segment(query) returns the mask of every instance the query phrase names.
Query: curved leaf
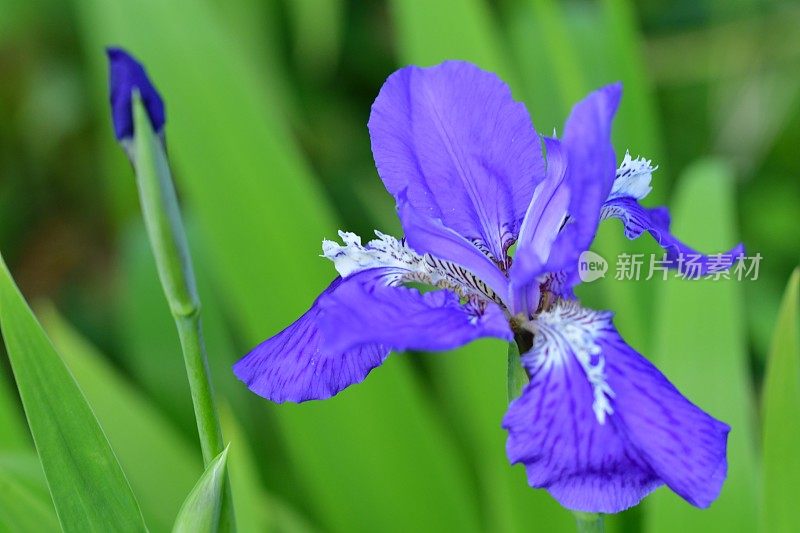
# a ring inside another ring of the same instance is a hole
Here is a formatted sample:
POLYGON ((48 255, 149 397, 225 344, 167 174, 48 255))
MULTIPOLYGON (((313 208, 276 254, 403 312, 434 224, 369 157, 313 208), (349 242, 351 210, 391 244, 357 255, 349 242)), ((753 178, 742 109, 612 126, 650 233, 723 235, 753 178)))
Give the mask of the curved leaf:
POLYGON ((228 446, 222 452, 209 463, 205 471, 185 500, 179 512, 172 533, 212 533, 217 531, 225 484, 228 446))
POLYGON ((155 531, 169 530, 186 494, 192 487, 202 469, 199 451, 190 444, 141 391, 135 388, 84 338, 51 306, 36 306, 44 328, 81 388, 104 430, 138 498, 148 525, 155 531))
POLYGON ((142 531, 146 529, 139 507, 122 470, 99 424, 74 379, 53 347, 14 283, 0 256, 0 323, 28 421, 62 527, 66 531, 86 532, 115 530, 122 531, 142 531))
POLYGON ((800 267, 793 272, 786 289, 774 334, 768 362, 763 392, 763 464, 764 472, 762 506, 762 530, 768 532, 793 531, 797 526, 797 481, 800 477, 800 424, 800 338, 798 334, 798 300, 800 296, 800 267))

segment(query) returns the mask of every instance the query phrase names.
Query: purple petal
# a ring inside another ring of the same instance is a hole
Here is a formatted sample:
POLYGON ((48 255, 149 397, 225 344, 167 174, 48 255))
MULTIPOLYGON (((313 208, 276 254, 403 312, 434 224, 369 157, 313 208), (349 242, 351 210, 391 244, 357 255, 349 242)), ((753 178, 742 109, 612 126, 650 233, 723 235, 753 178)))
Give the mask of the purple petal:
POLYGON ((152 125, 154 131, 158 133, 162 130, 165 122, 165 113, 163 101, 147 75, 146 71, 140 63, 122 48, 109 47, 106 51, 109 63, 109 85, 112 119, 115 135, 118 140, 133 137, 132 96, 134 90, 138 90, 152 125))
POLYGON ((648 231, 666 252, 666 260, 662 265, 678 269, 685 277, 695 278, 714 272, 720 272, 728 270, 738 258, 744 255, 744 248, 741 243, 726 252, 709 256, 703 254, 684 244, 669 232, 670 220, 669 212, 666 207, 646 208, 640 205, 636 199, 631 197, 618 197, 607 201, 603 207, 602 214, 603 218, 615 217, 623 222, 626 237, 632 240, 638 238, 644 231, 648 231))
POLYGON ((492 303, 461 303, 458 296, 446 289, 423 293, 414 288, 387 285, 380 274, 376 276, 367 271, 352 275, 338 287, 320 299, 320 306, 323 310, 321 325, 326 341, 338 351, 365 344, 380 344, 397 351, 408 350, 438 351, 455 348, 482 337, 498 337, 509 341, 513 338, 507 320, 498 306, 492 303))
POLYGON ((512 303, 512 311, 515 313, 535 310, 538 303, 539 286, 531 281, 544 272, 551 248, 565 219, 570 198, 570 192, 564 181, 567 168, 566 156, 560 142, 554 139, 545 138, 547 161, 546 179, 538 184, 522 224, 513 263, 509 271, 512 303))
POLYGON ((320 310, 320 298, 351 282, 337 277, 304 315, 284 330, 260 344, 234 365, 233 370, 236 376, 258 395, 278 403, 330 398, 348 386, 361 382, 373 368, 380 365, 388 355, 389 350, 377 344, 365 344, 344 350, 333 349, 323 337, 319 328, 320 310))
POLYGON ((591 93, 574 107, 566 123, 562 143, 567 159, 565 184, 571 192, 568 205, 569 222, 561 232, 551 248, 547 269, 551 271, 558 270, 575 270, 580 253, 588 249, 595 235, 600 219, 600 211, 611 190, 616 173, 616 160, 611 138, 611 125, 621 97, 621 84, 617 83, 605 87, 591 93))
POLYGON ((694 506, 707 507, 718 497, 727 473, 726 446, 730 427, 707 414, 684 397, 655 366, 631 348, 614 332, 603 345, 603 353, 614 354, 607 367, 609 385, 616 393, 615 402, 618 416, 629 440, 636 446, 642 456, 667 486, 694 506))
POLYGON ((408 67, 398 70, 387 79, 372 108, 369 124, 373 153, 378 171, 388 191, 396 197, 406 190, 410 205, 424 216, 441 220, 445 225, 478 245, 498 262, 504 261, 507 249, 516 238, 535 185, 544 175, 540 142, 524 105, 513 100, 509 87, 495 75, 464 61, 448 61, 430 68, 408 67))
POLYGON ((502 425, 508 431, 507 452, 511 463, 524 463, 530 485, 547 489, 564 507, 587 512, 615 513, 634 505, 663 482, 693 505, 705 507, 719 494, 726 471, 726 445, 729 428, 692 404, 649 362, 624 343, 612 325, 610 314, 583 309, 574 304, 561 304, 539 316, 534 326, 538 332, 533 349, 522 357, 531 378, 521 397, 511 403, 502 425))
POLYGON ((441 220, 427 217, 422 215, 407 202, 403 191, 398 196, 398 211, 401 219, 404 223, 407 244, 418 253, 427 253, 436 258, 447 260, 463 267, 476 278, 476 283, 482 283, 486 285, 501 299, 505 299, 508 292, 508 280, 497 265, 491 261, 488 257, 456 231, 444 226, 441 220))

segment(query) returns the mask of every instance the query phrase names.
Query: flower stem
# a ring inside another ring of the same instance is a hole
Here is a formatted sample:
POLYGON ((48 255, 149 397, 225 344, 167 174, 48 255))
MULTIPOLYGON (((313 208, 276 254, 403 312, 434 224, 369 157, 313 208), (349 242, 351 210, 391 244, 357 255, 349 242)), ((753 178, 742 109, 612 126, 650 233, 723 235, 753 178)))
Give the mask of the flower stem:
MULTIPOLYGON (((143 217, 156 263, 160 280, 179 334, 192 399, 204 464, 208 465, 225 448, 209 375, 208 366, 200 319, 200 303, 185 232, 167 158, 162 140, 155 134, 139 97, 135 94, 133 107, 135 135, 125 146, 135 170, 143 217)), ((226 476, 226 488, 222 503, 219 528, 222 532, 236 530, 229 483, 226 476)))
POLYGON ((528 383, 528 377, 521 363, 520 356, 520 351, 525 349, 525 344, 520 337, 513 342, 509 343, 507 359, 507 395, 509 403, 521 395, 523 387, 528 383))
POLYGON ((603 515, 596 513, 589 513, 576 511, 572 511, 576 519, 576 528, 579 533, 603 533, 604 529, 604 524, 603 515))

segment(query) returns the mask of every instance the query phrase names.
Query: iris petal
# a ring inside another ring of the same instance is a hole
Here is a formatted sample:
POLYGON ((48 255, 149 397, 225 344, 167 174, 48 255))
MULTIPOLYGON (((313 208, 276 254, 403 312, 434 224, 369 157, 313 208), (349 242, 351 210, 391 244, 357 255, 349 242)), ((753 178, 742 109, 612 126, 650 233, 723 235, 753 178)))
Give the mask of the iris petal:
POLYGON ((559 141, 555 139, 545 138, 547 161, 546 177, 536 188, 522 224, 513 263, 509 271, 512 312, 517 313, 535 309, 538 302, 539 286, 531 282, 544 271, 552 246, 565 219, 570 198, 570 189, 564 184, 567 168, 566 153, 559 141))
POLYGON ((441 220, 444 225, 474 243, 497 262, 504 261, 507 249, 516 238, 536 183, 543 178, 544 168, 540 142, 524 105, 514 100, 507 85, 495 75, 463 61, 448 61, 430 68, 408 67, 399 70, 388 78, 373 105, 369 123, 373 153, 378 171, 388 191, 396 197, 406 190, 409 203, 420 215, 441 220))
POLYGON ((559 272, 562 279, 563 293, 567 295, 579 280, 576 273, 578 259, 581 253, 589 248, 599 224, 601 207, 611 191, 616 173, 615 155, 611 141, 611 126, 621 95, 621 84, 613 84, 594 91, 574 107, 566 123, 563 140, 546 139, 547 161, 547 174, 545 180, 538 185, 524 220, 513 264, 510 270, 512 307, 515 312, 534 312, 536 303, 530 299, 535 290, 530 287, 546 272, 559 272))
MULTIPOLYGON (((278 403, 330 398, 348 386, 361 382, 373 368, 380 365, 389 354, 389 350, 378 344, 365 344, 342 350, 333 349, 323 336, 319 324, 321 310, 319 304, 321 298, 350 281, 337 277, 304 315, 284 330, 260 344, 233 366, 234 374, 258 395, 278 403)), ((385 275, 380 271, 376 275, 385 275)))
POLYGON ((658 486, 664 483, 692 504, 705 507, 718 495, 726 473, 726 449, 728 426, 716 420, 691 403, 649 362, 624 343, 612 325, 610 314, 583 309, 574 304, 559 304, 554 310, 543 313, 535 327, 539 328, 534 347, 523 359, 531 379, 521 396, 511 404, 502 424, 508 431, 507 452, 511 463, 524 463, 530 485, 547 489, 564 507, 589 512, 615 513, 634 505, 658 486))
POLYGON ((109 66, 109 84, 111 111, 115 135, 118 140, 133 137, 132 99, 133 91, 138 90, 143 103, 155 132, 161 132, 165 122, 165 111, 162 99, 150 80, 144 68, 137 60, 124 50, 120 48, 110 47, 107 51, 109 66))
POLYGON ((461 302, 458 296, 446 289, 422 293, 415 288, 388 285, 382 280, 392 275, 391 269, 377 269, 354 274, 334 290, 326 293, 319 303, 323 313, 320 325, 327 343, 335 350, 345 350, 365 344, 380 344, 395 350, 425 350, 435 351, 455 348, 482 337, 497 337, 510 341, 513 337, 506 318, 498 306, 490 302, 461 302))
POLYGON ((621 95, 621 84, 616 83, 594 91, 574 107, 566 123, 562 142, 567 158, 567 168, 564 182, 571 192, 568 209, 569 220, 553 244, 547 263, 547 271, 574 271, 577 267, 577 259, 582 252, 588 249, 595 235, 600 219, 600 211, 604 201, 608 198, 615 178, 616 168, 615 154, 611 140, 611 126, 621 95))
POLYGON ((457 232, 445 226, 441 220, 423 216, 405 200, 405 196, 402 192, 398 197, 398 211, 403 222, 406 233, 406 241, 411 248, 420 253, 428 253, 432 256, 449 261, 464 268, 484 283, 502 300, 507 299, 508 287, 508 280, 500 268, 478 249, 457 232))
POLYGON ((647 230, 667 253, 663 266, 675 268, 687 277, 694 278, 706 275, 712 272, 726 271, 745 253, 743 245, 739 244, 726 252, 709 256, 701 253, 688 246, 671 234, 669 210, 665 207, 645 208, 634 197, 617 197, 609 200, 603 205, 602 218, 618 218, 623 222, 626 238, 634 240, 647 230))

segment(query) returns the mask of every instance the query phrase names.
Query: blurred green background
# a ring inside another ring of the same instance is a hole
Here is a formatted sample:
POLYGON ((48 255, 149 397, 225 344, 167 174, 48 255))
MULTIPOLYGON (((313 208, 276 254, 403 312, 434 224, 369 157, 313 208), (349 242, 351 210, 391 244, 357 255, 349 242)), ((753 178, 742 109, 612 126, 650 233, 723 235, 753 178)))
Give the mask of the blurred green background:
MULTIPOLYGON (((626 90, 615 127, 616 151, 644 155, 659 166, 647 205, 669 204, 678 236, 705 252, 722 251, 743 240, 749 253, 763 255, 757 281, 617 282, 609 277, 580 289, 588 303, 615 311, 620 329, 633 346, 652 359, 689 398, 731 426, 730 473, 721 497, 708 511, 698 511, 662 488, 639 507, 608 520, 610 531, 780 531, 787 526, 769 522, 800 501, 797 427, 800 405, 794 293, 773 343, 781 297, 800 252, 800 2, 731 1, 373 0, 0 0, 0 247, 12 273, 84 392, 121 462, 152 531, 168 531, 181 502, 202 471, 191 405, 177 338, 158 280, 141 221, 132 172, 112 133, 108 111, 104 45, 122 45, 142 60, 166 100, 168 145, 199 276, 210 362, 222 405, 239 525, 244 531, 573 531, 572 517, 543 492, 527 488, 522 468, 507 465, 500 421, 505 409, 505 346, 486 340, 449 354, 395 354, 366 381, 325 402, 276 406, 251 394, 229 372, 232 362, 298 316, 335 275, 331 264, 319 257, 321 240, 344 228, 368 237, 374 228, 399 235, 394 205, 374 171, 366 125, 372 101, 388 74, 404 64, 430 65, 449 58, 467 59, 498 73, 527 105, 539 132, 559 131, 572 104, 598 85, 622 79, 626 90), (774 374, 791 377, 770 388, 772 357, 782 364, 774 374), (763 399, 775 396, 774 424, 763 399)), ((57 527, 5 355, 0 351, 0 490, 0 529, 39 532, 57 527), (24 501, 36 503, 40 518, 26 521, 12 511, 24 501)), ((602 254, 657 251, 651 242, 626 242, 618 222, 606 222, 595 247, 602 254)))

